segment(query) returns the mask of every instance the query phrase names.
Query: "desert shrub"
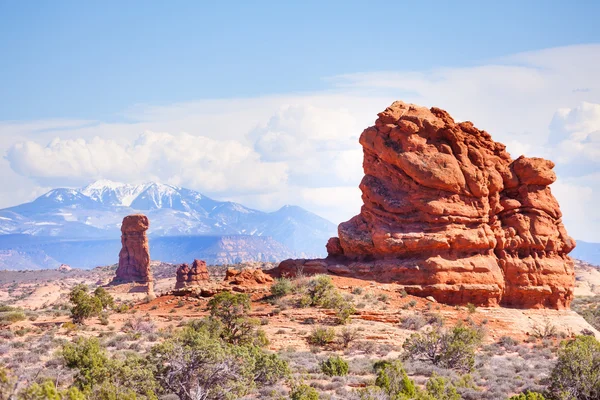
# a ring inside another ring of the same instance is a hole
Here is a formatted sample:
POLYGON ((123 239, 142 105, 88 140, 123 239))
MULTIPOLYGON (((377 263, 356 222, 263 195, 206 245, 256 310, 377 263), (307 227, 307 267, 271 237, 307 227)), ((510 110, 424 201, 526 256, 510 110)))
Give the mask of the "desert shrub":
POLYGON ((203 325, 196 329, 187 325, 181 332, 152 348, 150 359, 157 369, 156 376, 158 381, 167 393, 176 394, 182 400, 203 399, 212 400, 241 397, 251 392, 258 385, 275 383, 288 373, 287 364, 276 355, 264 353, 260 348, 251 345, 237 346, 224 341, 210 332, 203 325))
POLYGON ((292 293, 293 287, 291 280, 287 278, 283 277, 276 280, 276 281, 271 287, 271 294, 275 297, 282 297, 292 293))
POLYGON ((109 323, 108 314, 106 313, 101 313, 99 316, 99 321, 101 324, 106 326, 110 324, 109 323))
POLYGON ((11 310, 13 311, 1 312, 0 313, 0 326, 3 325, 9 325, 16 322, 21 321, 26 319, 27 317, 24 312, 16 310, 11 310))
POLYGON ((409 316, 408 316, 401 319, 400 325, 402 329, 407 329, 416 331, 427 325, 427 321, 422 315, 418 314, 414 314, 409 316))
POLYGON ((118 387, 111 383, 107 381, 95 387, 94 391, 85 399, 96 400, 138 400, 146 397, 139 397, 133 390, 126 387, 118 387))
POLYGON ((469 371, 473 369, 475 358, 475 351, 481 343, 483 338, 483 334, 480 330, 459 324, 449 331, 444 331, 439 327, 434 327, 423 333, 414 333, 404 342, 403 347, 405 351, 404 357, 413 359, 428 361, 437 366, 444 368, 455 369, 465 371, 469 371))
POLYGON ((594 337, 588 336, 577 336, 574 340, 562 343, 558 355, 558 360, 551 374, 550 379, 551 384, 549 390, 552 399, 570 399, 583 400, 600 399, 600 343, 594 337))
POLYGON ((334 356, 324 360, 320 363, 320 368, 323 373, 329 376, 344 376, 348 374, 349 368, 349 364, 345 360, 338 356, 334 356))
POLYGON ((136 318, 131 318, 127 320, 123 326, 123 330, 126 332, 141 333, 148 333, 148 334, 156 332, 156 325, 151 319, 147 318, 138 317, 136 318))
POLYGON ((97 287, 94 292, 94 296, 99 300, 102 306, 102 309, 106 310, 114 307, 114 300, 112 296, 102 287, 97 287))
POLYGON ((74 343, 69 343, 64 345, 62 349, 62 356, 67 367, 74 369, 78 371, 75 377, 75 383, 77 387, 84 390, 88 389, 92 389, 94 385, 103 381, 108 373, 108 359, 105 351, 96 338, 80 338, 74 343))
POLYGON ((532 332, 531 334, 534 338, 543 340, 546 339, 557 337, 557 329, 555 325, 553 325, 549 318, 545 318, 543 323, 537 323, 533 324, 532 328, 532 332))
POLYGON ((377 300, 383 302, 387 302, 389 300, 389 296, 386 294, 379 294, 381 295, 377 296, 377 300))
POLYGON ((510 398, 509 400, 546 400, 546 399, 542 393, 536 392, 527 391, 526 393, 522 393, 511 397, 510 398))
POLYGON ((154 367, 147 359, 134 353, 129 353, 122 359, 115 359, 109 360, 104 349, 99 344, 95 338, 86 339, 81 337, 77 342, 63 346, 62 355, 68 368, 76 369, 75 382, 76 387, 82 389, 87 398, 98 399, 156 399, 155 391, 158 387, 154 375, 154 367))
POLYGON ((263 331, 256 329, 260 325, 260 321, 249 317, 249 312, 251 307, 250 298, 247 294, 239 293, 223 292, 216 295, 209 301, 208 305, 212 319, 222 323, 221 337, 228 342, 234 344, 249 344, 251 343, 263 346, 267 344, 268 342, 263 331))
POLYGON ((340 324, 345 324, 350 321, 350 317, 356 313, 356 310, 351 300, 345 299, 340 297, 334 308, 336 312, 337 322, 340 324))
POLYGON ((330 328, 322 327, 315 327, 312 331, 308 337, 308 342, 313 345, 322 346, 332 343, 335 339, 335 333, 334 329, 330 328))
POLYGON ((251 352, 253 363, 253 381, 263 385, 274 385, 282 379, 290 375, 291 372, 287 362, 279 357, 279 355, 273 353, 269 354, 265 352, 261 349, 253 345, 251 352))
POLYGON ((68 322, 65 322, 61 325, 65 330, 69 332, 75 331, 79 328, 78 327, 75 323, 67 321, 68 322))
POLYGON ((506 348, 507 347, 512 347, 517 345, 518 343, 516 340, 509 336, 503 336, 497 341, 499 342, 497 343, 506 348))
POLYGON ((307 293, 311 301, 310 305, 328 308, 333 308, 339 294, 334 286, 330 277, 326 275, 317 275, 310 280, 307 289, 307 293))
POLYGON ((361 295, 363 292, 363 288, 358 286, 359 287, 354 287, 352 290, 352 294, 357 295, 361 295))
POLYGON ((427 319, 427 324, 441 327, 444 326, 444 318, 441 314, 437 313, 430 312, 425 315, 426 321, 427 319))
POLYGON ((428 399, 435 400, 460 400, 461 397, 456 388, 453 384, 446 379, 442 377, 436 376, 435 374, 426 382, 426 392, 425 396, 422 396, 424 400, 428 399))
POLYGON ((61 395, 52 380, 46 380, 39 384, 34 382, 19 393, 18 400, 61 400, 61 395))
POLYGON ((357 312, 351 299, 346 299, 334 286, 330 277, 326 275, 317 275, 308 282, 306 289, 306 294, 301 297, 299 304, 302 307, 306 307, 313 306, 327 308, 335 310, 338 323, 345 324, 350 320, 350 316, 357 312))
POLYGON ((415 396, 417 392, 414 382, 408 378, 402 364, 399 360, 390 361, 377 362, 374 367, 377 373, 375 385, 379 387, 393 399, 411 398, 415 396))
POLYGON ((477 311, 477 307, 473 304, 472 303, 468 303, 466 306, 467 310, 470 314, 475 313, 477 311))
POLYGON ((151 356, 157 368, 156 376, 160 384, 169 393, 176 394, 181 400, 191 400, 196 398, 219 399, 219 393, 229 392, 231 395, 240 397, 248 393, 252 385, 250 377, 242 364, 228 347, 218 338, 211 337, 208 333, 185 328, 183 332, 175 337, 153 347, 151 351, 151 356))
POLYGON ((14 338, 15 335, 14 334, 11 330, 0 330, 0 338, 6 339, 10 339, 14 338))
POLYGON ((351 395, 350 400, 389 400, 390 398, 384 390, 377 386, 368 386, 354 391, 351 395))
POLYGON ((22 390, 19 394, 18 399, 21 400, 86 400, 86 396, 78 389, 74 387, 64 390, 57 389, 53 381, 49 379, 47 379, 38 384, 35 382, 22 390))
POLYGON ((8 400, 12 397, 14 384, 13 379, 8 370, 1 365, 0 366, 0 400, 8 400))
POLYGON ((128 310, 129 312, 129 307, 127 304, 123 303, 114 306, 114 311, 118 313, 126 313, 128 310))
POLYGON ((81 323, 86 319, 99 314, 102 310, 102 302, 98 297, 89 295, 87 286, 83 284, 78 284, 70 291, 69 298, 72 304, 71 313, 73 322, 77 323, 81 323))
POLYGON ((156 399, 156 393, 159 389, 159 385, 155 378, 155 365, 150 362, 146 357, 143 357, 136 353, 128 352, 124 358, 110 360, 108 366, 109 374, 99 387, 94 387, 95 397, 102 399, 130 399, 134 400, 147 399, 156 399))
POLYGON ((340 331, 337 336, 338 336, 338 341, 343 348, 348 348, 349 345, 357 339, 358 339, 358 330, 345 327, 340 330, 340 331))
POLYGON ((315 388, 305 384, 301 384, 293 387, 290 394, 290 400, 319 400, 319 395, 315 388))

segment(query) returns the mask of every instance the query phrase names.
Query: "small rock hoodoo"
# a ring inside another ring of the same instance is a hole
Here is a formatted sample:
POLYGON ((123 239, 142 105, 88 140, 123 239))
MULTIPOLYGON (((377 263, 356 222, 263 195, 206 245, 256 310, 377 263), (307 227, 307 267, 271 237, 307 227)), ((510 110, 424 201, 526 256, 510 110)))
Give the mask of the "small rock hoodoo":
POLYGON ((193 263, 191 268, 185 263, 179 266, 176 272, 176 284, 175 288, 178 289, 188 286, 196 285, 202 282, 210 281, 209 273, 205 261, 195 259, 193 263))
POLYGON ((146 233, 149 227, 149 220, 145 215, 139 214, 126 216, 123 220, 121 230, 122 234, 121 238, 122 248, 119 254, 119 264, 113 282, 118 283, 126 282, 149 283, 153 281, 150 265, 149 243, 146 233))
POLYGON ((359 138, 364 152, 363 166, 365 174, 360 185, 363 203, 360 214, 338 226, 338 235, 327 243, 328 258, 318 260, 286 260, 277 268, 277 273, 294 275, 299 269, 306 273, 330 273, 402 284, 410 294, 433 297, 438 301, 451 304, 502 305, 524 308, 568 308, 573 297, 574 279, 573 261, 567 255, 576 246, 562 224, 559 206, 548 186, 556 180, 551 160, 521 157, 513 161, 503 145, 493 141, 490 135, 467 122, 456 123, 446 111, 434 107, 430 109, 398 101, 379 114, 374 126, 367 128, 359 138))

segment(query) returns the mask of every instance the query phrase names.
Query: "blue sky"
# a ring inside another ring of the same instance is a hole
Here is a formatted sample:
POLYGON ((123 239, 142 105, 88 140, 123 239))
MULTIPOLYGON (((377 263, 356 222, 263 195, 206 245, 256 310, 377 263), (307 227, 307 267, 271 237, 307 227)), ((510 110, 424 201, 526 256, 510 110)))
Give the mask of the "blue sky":
POLYGON ((230 200, 270 212, 286 204, 297 204, 338 223, 358 213, 361 203, 358 185, 362 176, 362 152, 357 138, 394 99, 444 108, 458 120, 470 120, 507 146, 512 155, 542 156, 555 161, 558 180, 551 188, 561 205, 567 230, 577 239, 600 242, 600 208, 596 207, 600 192, 600 1, 428 1, 342 1, 163 2, 155 1, 0 1, 0 182, 0 208, 29 201, 54 187, 79 187, 101 178, 132 183, 155 181, 191 188, 218 199, 230 200))
POLYGON ((112 120, 119 119, 123 110, 135 104, 165 104, 211 98, 248 97, 269 94, 313 91, 329 87, 327 77, 350 73, 389 70, 424 70, 434 68, 478 65, 502 56, 557 46, 599 42, 600 38, 597 19, 600 14, 600 1, 458 1, 421 2, 417 1, 380 2, 352 1, 247 1, 231 2, 184 1, 171 2, 153 1, 0 1, 0 52, 4 61, 0 64, 0 120, 19 120, 63 117, 112 120))

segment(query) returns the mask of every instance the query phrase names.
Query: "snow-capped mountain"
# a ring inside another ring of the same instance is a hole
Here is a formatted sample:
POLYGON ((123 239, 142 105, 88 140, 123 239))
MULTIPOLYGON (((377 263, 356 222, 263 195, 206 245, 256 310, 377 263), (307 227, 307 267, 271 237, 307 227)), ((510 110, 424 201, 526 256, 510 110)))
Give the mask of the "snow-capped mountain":
POLYGON ((144 213, 151 219, 149 234, 151 238, 170 236, 202 236, 248 235, 275 239, 289 249, 289 253, 299 256, 319 256, 325 253, 324 245, 329 237, 335 235, 336 225, 297 206, 285 206, 274 212, 268 213, 248 208, 238 203, 214 200, 192 190, 154 182, 138 185, 125 184, 103 180, 79 189, 60 188, 52 190, 29 203, 0 210, 0 250, 4 248, 2 244, 2 235, 10 235, 17 238, 21 235, 76 241, 95 239, 118 240, 121 220, 124 216, 134 213, 144 213))

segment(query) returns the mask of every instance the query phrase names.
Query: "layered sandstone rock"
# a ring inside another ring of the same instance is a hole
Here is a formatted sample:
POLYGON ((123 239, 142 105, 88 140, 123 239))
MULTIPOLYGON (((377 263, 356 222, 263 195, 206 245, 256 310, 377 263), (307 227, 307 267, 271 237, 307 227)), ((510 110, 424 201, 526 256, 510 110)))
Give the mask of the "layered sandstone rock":
POLYGON ((364 177, 360 185, 363 203, 360 214, 338 226, 338 238, 331 238, 326 246, 329 256, 322 260, 287 260, 280 264, 278 272, 284 274, 326 272, 402 284, 409 293, 433 297, 438 301, 452 304, 503 305, 527 308, 567 308, 573 296, 574 278, 573 263, 567 255, 575 246, 575 241, 568 236, 562 223, 560 209, 548 186, 556 180, 552 162, 544 159, 520 157, 513 161, 502 144, 493 141, 487 132, 477 129, 469 122, 456 123, 447 112, 438 108, 429 109, 396 101, 380 115, 374 126, 366 129, 359 138, 364 151, 364 177))
POLYGON ((114 280, 115 283, 124 282, 128 282, 149 283, 153 281, 150 266, 150 259, 148 239, 146 233, 149 227, 149 220, 145 215, 138 214, 124 217, 121 228, 122 236, 121 235, 122 248, 119 254, 119 263, 114 280))
POLYGON ((191 268, 187 264, 183 264, 177 269, 176 274, 176 289, 200 284, 200 283, 209 281, 210 277, 205 261, 195 259, 191 268))
POLYGON ((245 269, 240 271, 232 268, 227 268, 226 275, 224 281, 225 282, 232 285, 247 286, 261 285, 268 284, 274 282, 274 280, 270 275, 266 274, 260 269, 245 269))

